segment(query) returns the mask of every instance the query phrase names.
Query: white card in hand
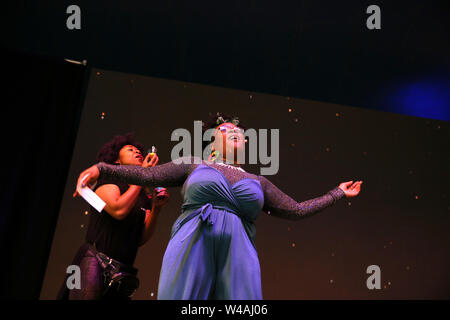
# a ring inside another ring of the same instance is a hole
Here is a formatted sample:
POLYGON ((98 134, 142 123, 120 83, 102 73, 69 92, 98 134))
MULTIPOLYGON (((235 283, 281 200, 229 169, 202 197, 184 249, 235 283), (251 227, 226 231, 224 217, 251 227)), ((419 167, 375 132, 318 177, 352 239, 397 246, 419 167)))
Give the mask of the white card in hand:
POLYGON ((93 207, 99 212, 101 212, 105 206, 106 204, 99 196, 88 187, 87 186, 83 187, 81 187, 81 185, 87 177, 89 175, 86 175, 81 181, 79 185, 77 185, 77 192, 93 207))

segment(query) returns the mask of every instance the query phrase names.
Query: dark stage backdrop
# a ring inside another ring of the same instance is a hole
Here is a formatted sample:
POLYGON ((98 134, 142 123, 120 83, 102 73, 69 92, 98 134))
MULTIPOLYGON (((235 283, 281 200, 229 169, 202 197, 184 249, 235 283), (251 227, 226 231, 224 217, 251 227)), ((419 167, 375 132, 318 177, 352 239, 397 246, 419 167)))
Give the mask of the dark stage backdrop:
MULTIPOLYGON (((278 175, 267 177, 293 198, 300 201, 321 195, 345 180, 364 180, 360 197, 343 200, 315 216, 296 222, 274 218, 262 213, 256 221, 256 243, 262 270, 263 295, 265 299, 385 299, 450 298, 450 236, 448 231, 450 226, 448 151, 449 123, 421 118, 292 98, 160 79, 97 69, 92 69, 85 103, 41 295, 41 299, 54 299, 65 275, 65 271, 85 237, 89 216, 85 214, 87 203, 80 198, 72 199, 76 179, 81 171, 94 163, 97 151, 101 145, 115 135, 133 131, 146 147, 157 146, 161 164, 170 161, 170 150, 177 142, 170 142, 171 132, 177 128, 193 129, 193 121, 207 118, 209 112, 220 111, 237 115, 251 128, 280 128, 280 169, 278 175), (368 290, 366 286, 366 267, 374 264, 381 267, 382 290, 368 290)), ((136 264, 140 271, 141 286, 135 295, 135 299, 156 299, 158 280, 163 254, 169 239, 170 227, 180 213, 180 188, 172 188, 170 204, 162 211, 154 237, 139 251, 136 264)), ((258 172, 253 166, 249 171, 258 172)))

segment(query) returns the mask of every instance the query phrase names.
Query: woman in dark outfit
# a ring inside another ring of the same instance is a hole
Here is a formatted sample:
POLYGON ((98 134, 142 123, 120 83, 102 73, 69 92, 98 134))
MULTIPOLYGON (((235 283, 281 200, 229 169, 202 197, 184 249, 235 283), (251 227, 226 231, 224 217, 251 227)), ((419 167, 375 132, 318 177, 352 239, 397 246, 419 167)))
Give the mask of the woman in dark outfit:
POLYGON ((237 300, 262 299, 261 277, 258 257, 255 246, 255 227, 254 222, 261 210, 272 216, 292 220, 297 220, 316 214, 345 197, 354 197, 359 194, 362 181, 349 181, 341 183, 321 196, 306 201, 298 202, 286 195, 265 177, 248 173, 240 167, 236 157, 234 163, 227 163, 225 150, 237 151, 244 147, 244 136, 241 123, 235 118, 218 114, 212 120, 211 125, 205 125, 204 129, 214 128, 214 153, 208 161, 189 158, 181 159, 186 161, 174 161, 152 168, 140 168, 136 166, 113 166, 100 162, 80 174, 79 183, 86 174, 90 175, 84 180, 87 185, 104 178, 147 186, 163 184, 167 186, 182 186, 183 204, 181 208, 181 214, 173 226, 170 240, 163 258, 158 291, 158 299, 227 299, 237 300))
MULTIPOLYGON (((59 299, 67 298, 71 300, 116 299, 128 299, 138 283, 136 276, 137 270, 133 266, 137 253, 138 247, 148 241, 153 232, 157 217, 161 208, 168 200, 169 196, 165 188, 156 188, 152 196, 148 196, 140 186, 104 179, 100 179, 95 187, 95 191, 107 204, 101 213, 90 207, 90 220, 86 237, 86 243, 81 246, 72 264, 80 266, 81 276, 81 288, 68 290, 65 282, 59 293, 59 299), (108 275, 107 270, 112 270, 116 275, 120 272, 125 272, 130 274, 120 286, 117 282, 108 287, 111 279, 108 275)), ((98 161, 116 165, 128 165, 144 167, 153 167, 159 162, 156 154, 148 154, 144 160, 142 153, 142 147, 135 142, 131 133, 124 136, 117 136, 101 148, 97 157, 98 161)))

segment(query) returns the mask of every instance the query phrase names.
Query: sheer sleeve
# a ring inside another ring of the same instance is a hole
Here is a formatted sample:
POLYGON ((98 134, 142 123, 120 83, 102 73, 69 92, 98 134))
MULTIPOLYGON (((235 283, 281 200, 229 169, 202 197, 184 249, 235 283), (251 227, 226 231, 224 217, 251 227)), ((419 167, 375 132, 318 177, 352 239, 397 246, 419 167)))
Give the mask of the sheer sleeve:
POLYGON ((113 181, 124 182, 128 184, 153 187, 157 186, 174 187, 182 185, 195 165, 191 162, 187 161, 184 163, 172 162, 167 163, 153 167, 144 168, 139 166, 127 165, 112 165, 104 163, 97 163, 100 173, 99 179, 107 179, 113 181))
POLYGON ((260 179, 264 194, 264 205, 263 210, 271 215, 290 220, 296 220, 307 217, 319 212, 335 203, 337 201, 345 196, 345 194, 338 186, 325 194, 319 197, 301 202, 296 201, 284 193, 273 184, 265 177, 261 176, 260 179))

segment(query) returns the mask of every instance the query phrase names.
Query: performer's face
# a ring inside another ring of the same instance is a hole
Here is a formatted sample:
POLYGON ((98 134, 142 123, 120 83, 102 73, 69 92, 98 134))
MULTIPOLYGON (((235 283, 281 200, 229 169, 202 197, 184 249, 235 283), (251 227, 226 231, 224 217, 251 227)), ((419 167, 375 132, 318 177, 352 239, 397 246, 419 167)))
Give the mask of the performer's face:
POLYGON ((235 125, 231 123, 224 123, 216 127, 215 137, 213 146, 225 159, 227 154, 235 154, 235 159, 237 159, 236 155, 238 151, 243 151, 245 144, 244 130, 235 125))
POLYGON ((132 145, 126 145, 120 150, 119 155, 118 161, 116 162, 122 165, 137 165, 141 166, 143 162, 144 158, 139 149, 132 145))

